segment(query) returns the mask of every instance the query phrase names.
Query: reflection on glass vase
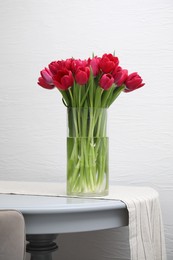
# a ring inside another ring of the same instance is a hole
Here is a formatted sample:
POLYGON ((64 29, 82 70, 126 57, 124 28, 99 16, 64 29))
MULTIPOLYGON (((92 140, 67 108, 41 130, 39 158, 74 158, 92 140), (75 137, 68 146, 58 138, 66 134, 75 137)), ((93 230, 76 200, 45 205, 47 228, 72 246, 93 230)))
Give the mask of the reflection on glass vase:
POLYGON ((67 146, 67 195, 88 196, 103 196, 108 194, 109 185, 108 152, 107 122, 107 108, 87 108, 89 107, 81 108, 76 108, 72 107, 67 109, 67 123, 68 127, 67 146))

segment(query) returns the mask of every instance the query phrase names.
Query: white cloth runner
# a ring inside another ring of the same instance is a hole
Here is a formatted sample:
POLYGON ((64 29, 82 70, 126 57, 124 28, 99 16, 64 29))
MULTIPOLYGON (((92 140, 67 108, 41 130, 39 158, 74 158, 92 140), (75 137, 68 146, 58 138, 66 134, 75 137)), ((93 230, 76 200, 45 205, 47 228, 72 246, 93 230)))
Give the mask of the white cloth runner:
POLYGON ((162 220, 162 216, 160 206, 158 193, 154 189, 146 187, 121 187, 110 187, 110 193, 109 198, 122 200, 127 206, 129 214, 129 239, 131 256, 131 260, 166 260, 165 240, 162 220))
MULTIPOLYGON (((127 206, 129 214, 129 239, 131 256, 131 260, 166 260, 165 240, 164 235, 163 226, 158 193, 153 189, 148 187, 116 186, 110 186, 110 191, 108 196, 98 198, 103 199, 111 199, 120 200, 124 202, 127 206)), ((0 181, 0 193, 26 194, 35 195, 67 196, 65 192, 65 185, 61 183, 50 183, 20 182, 16 182, 0 181)))

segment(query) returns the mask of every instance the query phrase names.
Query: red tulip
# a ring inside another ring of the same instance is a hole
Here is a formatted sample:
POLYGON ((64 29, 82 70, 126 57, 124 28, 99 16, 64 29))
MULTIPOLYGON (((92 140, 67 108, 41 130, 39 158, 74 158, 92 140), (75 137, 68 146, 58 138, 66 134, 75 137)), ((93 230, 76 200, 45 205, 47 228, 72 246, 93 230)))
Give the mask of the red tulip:
POLYGON ((126 92, 130 92, 139 88, 145 85, 145 83, 142 83, 142 78, 138 75, 139 74, 135 72, 131 74, 127 77, 127 78, 125 82, 126 87, 124 91, 126 92))
POLYGON ((66 59, 64 63, 65 67, 67 70, 71 70, 73 73, 73 65, 74 59, 72 58, 68 58, 70 59, 66 59))
POLYGON ((71 67, 71 71, 74 73, 76 73, 77 70, 81 67, 87 67, 88 65, 88 61, 87 60, 73 59, 71 67))
POLYGON ((114 56, 111 54, 104 54, 101 59, 99 65, 101 70, 105 73, 110 73, 118 66, 119 62, 118 58, 114 56))
POLYGON ((108 90, 113 84, 114 83, 114 79, 112 75, 110 74, 104 74, 101 78, 99 82, 100 87, 104 89, 104 90, 108 90))
POLYGON ((89 67, 79 67, 76 72, 75 77, 76 82, 81 85, 83 85, 87 83, 90 75, 90 71, 89 67))
POLYGON ((55 86, 61 90, 66 90, 70 87, 73 86, 74 79, 73 78, 72 72, 66 69, 61 69, 63 70, 59 70, 56 75, 53 76, 53 82, 55 86))
POLYGON ((112 74, 114 78, 114 80, 117 86, 120 86, 124 83, 128 76, 128 71, 125 69, 120 68, 122 67, 118 67, 118 68, 114 70, 112 74))
POLYGON ((49 68, 51 72, 53 75, 57 74, 58 71, 64 69, 65 67, 65 63, 62 59, 61 61, 54 61, 49 64, 49 68))

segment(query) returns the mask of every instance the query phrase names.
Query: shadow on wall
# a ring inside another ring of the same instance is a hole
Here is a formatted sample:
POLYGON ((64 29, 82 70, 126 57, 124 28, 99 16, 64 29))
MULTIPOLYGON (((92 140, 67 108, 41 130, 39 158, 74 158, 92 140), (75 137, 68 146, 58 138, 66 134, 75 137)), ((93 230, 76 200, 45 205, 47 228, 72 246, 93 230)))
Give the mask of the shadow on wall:
MULTIPOLYGON (((128 227, 123 227, 121 228, 98 231, 87 232, 75 233, 71 233, 59 235, 57 239, 58 249, 53 255, 53 260, 59 260, 57 259, 66 260, 98 260, 96 259, 103 260, 107 259, 124 260, 130 260, 130 251, 128 238, 129 234, 128 231, 128 227)), ((30 260, 30 254, 26 254, 26 260, 30 260)))
POLYGON ((53 259, 70 260, 93 260, 100 259, 98 260, 113 259, 130 260, 130 253, 128 237, 128 227, 123 227, 121 228, 113 229, 100 231, 84 232, 59 235, 58 239, 58 243, 59 249, 54 255, 53 259))

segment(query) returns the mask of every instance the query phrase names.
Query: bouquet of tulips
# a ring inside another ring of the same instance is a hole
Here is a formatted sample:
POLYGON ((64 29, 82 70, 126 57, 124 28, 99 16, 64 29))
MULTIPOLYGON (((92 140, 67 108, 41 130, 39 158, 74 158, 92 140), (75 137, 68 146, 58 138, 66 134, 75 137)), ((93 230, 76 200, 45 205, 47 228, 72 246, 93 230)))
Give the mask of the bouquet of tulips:
POLYGON ((64 60, 53 61, 46 68, 41 71, 41 76, 38 80, 38 84, 42 87, 48 89, 57 89, 61 92, 63 102, 68 111, 68 123, 69 137, 67 142, 68 160, 67 170, 68 192, 69 194, 102 192, 103 189, 107 189, 108 185, 108 143, 106 135, 106 116, 105 109, 109 107, 115 100, 121 92, 131 92, 143 86, 142 78, 135 72, 128 74, 128 71, 119 66, 119 59, 114 55, 105 53, 102 57, 94 56, 85 60, 71 58, 64 60))
POLYGON ((64 60, 60 60, 51 62, 48 66, 48 68, 43 69, 41 72, 41 76, 38 80, 38 84, 44 88, 49 89, 57 88, 61 92, 63 99, 64 104, 68 107, 81 107, 85 106, 90 107, 109 107, 122 91, 126 92, 130 92, 139 88, 143 86, 142 80, 140 76, 136 72, 129 74, 127 70, 119 66, 119 58, 111 54, 105 54, 101 57, 95 57, 84 60, 76 59, 72 58, 64 60))

